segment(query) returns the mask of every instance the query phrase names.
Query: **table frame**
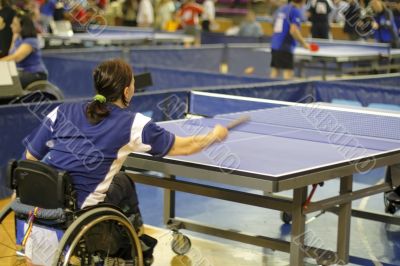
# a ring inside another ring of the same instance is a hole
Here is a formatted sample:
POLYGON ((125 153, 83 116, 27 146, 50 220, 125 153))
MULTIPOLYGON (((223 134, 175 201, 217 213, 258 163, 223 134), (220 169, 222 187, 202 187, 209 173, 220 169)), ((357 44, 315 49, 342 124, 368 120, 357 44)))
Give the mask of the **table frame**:
POLYGON ((295 266, 304 265, 304 257, 311 257, 320 262, 326 260, 330 263, 345 264, 349 263, 349 252, 351 216, 400 225, 400 218, 391 215, 374 213, 362 210, 352 209, 351 202, 361 198, 389 191, 396 185, 400 185, 400 151, 388 152, 375 157, 376 161, 374 167, 388 166, 392 173, 385 183, 353 191, 353 174, 357 172, 355 161, 301 173, 293 174, 288 178, 278 181, 274 181, 261 178, 250 177, 236 172, 221 172, 221 169, 195 165, 186 165, 178 160, 167 158, 156 158, 141 154, 131 154, 124 164, 126 173, 136 182, 152 186, 164 188, 164 224, 173 224, 180 229, 185 229, 245 243, 290 253, 290 265, 295 266), (292 229, 290 242, 263 236, 255 236, 250 234, 206 225, 185 219, 176 217, 175 211, 176 207, 175 191, 177 191, 240 203, 263 208, 271 209, 292 214, 292 229), (318 211, 329 211, 337 214, 339 219, 337 229, 337 251, 335 252, 316 247, 308 247, 304 245, 306 214, 318 211), (340 193, 336 196, 310 203, 307 209, 302 207, 307 197, 308 186, 336 178, 340 175, 340 193), (239 190, 222 188, 217 185, 205 185, 195 180, 207 180, 218 184, 229 185, 260 190, 266 192, 262 195, 244 192, 239 190), (291 198, 279 196, 272 193, 286 190, 293 190, 291 198), (176 176, 185 176, 185 180, 176 178, 176 176), (161 178, 159 173, 164 174, 161 178))

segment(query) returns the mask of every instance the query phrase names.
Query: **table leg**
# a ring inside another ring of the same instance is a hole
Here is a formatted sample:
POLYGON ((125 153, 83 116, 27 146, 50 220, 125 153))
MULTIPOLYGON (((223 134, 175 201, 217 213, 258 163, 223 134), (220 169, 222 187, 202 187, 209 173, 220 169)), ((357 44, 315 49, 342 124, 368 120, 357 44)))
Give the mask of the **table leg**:
MULTIPOLYGON (((171 218, 175 218, 175 190, 165 189, 164 190, 164 224, 167 224, 170 219, 171 218)), ((172 176, 166 176, 165 178, 175 179, 175 176, 171 175, 172 176)))
MULTIPOLYGON (((351 222, 351 200, 350 202, 340 205, 338 214, 337 251, 339 261, 338 265, 339 264, 343 265, 348 263, 349 259, 350 230, 351 222)), ((346 176, 341 178, 340 185, 340 194, 348 193, 352 191, 353 180, 353 176, 346 176)))
POLYGON ((304 252, 305 224, 306 217, 303 213, 303 205, 306 200, 307 196, 307 187, 302 187, 304 188, 299 188, 294 190, 293 195, 293 203, 294 207, 292 213, 292 230, 291 234, 290 255, 290 266, 299 266, 304 265, 304 252))

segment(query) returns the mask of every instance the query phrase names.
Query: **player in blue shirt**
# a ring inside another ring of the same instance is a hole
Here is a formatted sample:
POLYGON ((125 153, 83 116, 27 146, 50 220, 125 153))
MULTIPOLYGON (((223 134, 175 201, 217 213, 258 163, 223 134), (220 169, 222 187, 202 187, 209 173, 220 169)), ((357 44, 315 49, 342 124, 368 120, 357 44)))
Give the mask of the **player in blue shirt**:
POLYGON ((398 31, 392 11, 386 7, 384 3, 380 0, 374 0, 370 2, 370 4, 372 9, 374 13, 374 22, 372 23, 372 27, 375 31, 374 32, 374 36, 376 41, 382 43, 390 43, 393 48, 400 48, 399 35, 398 31))
POLYGON ((23 89, 25 87, 34 81, 47 79, 47 70, 45 67, 41 57, 41 53, 39 41, 37 37, 37 33, 32 19, 27 15, 18 15, 14 17, 11 27, 13 32, 13 41, 8 56, 0 58, 1 61, 15 61, 18 68, 23 69, 19 72, 19 76, 23 89))
MULTIPOLYGON (((200 136, 182 137, 176 136, 155 124, 151 119, 139 113, 134 113, 127 108, 134 93, 134 82, 133 75, 130 65, 119 59, 102 62, 94 71, 93 77, 97 94, 91 102, 63 103, 50 112, 39 127, 23 141, 26 148, 25 157, 30 160, 40 160, 58 169, 65 170, 71 175, 74 188, 77 194, 78 207, 83 208, 105 202, 119 206, 131 220, 140 235, 142 231, 142 222, 135 187, 131 179, 120 170, 124 161, 131 152, 146 152, 154 156, 161 157, 168 155, 188 155, 198 152, 213 143, 225 139, 228 133, 226 128, 218 125, 208 134, 200 136)), ((150 257, 156 242, 149 241, 146 245, 152 249, 146 256, 150 257)))
POLYGON ((282 69, 283 71, 283 79, 293 79, 294 57, 293 55, 297 40, 305 49, 310 49, 309 45, 302 36, 300 31, 302 15, 301 13, 301 9, 303 5, 303 0, 294 0, 288 4, 281 7, 275 12, 273 27, 273 32, 274 31, 271 42, 271 50, 272 55, 271 62, 271 78, 278 78, 282 69))

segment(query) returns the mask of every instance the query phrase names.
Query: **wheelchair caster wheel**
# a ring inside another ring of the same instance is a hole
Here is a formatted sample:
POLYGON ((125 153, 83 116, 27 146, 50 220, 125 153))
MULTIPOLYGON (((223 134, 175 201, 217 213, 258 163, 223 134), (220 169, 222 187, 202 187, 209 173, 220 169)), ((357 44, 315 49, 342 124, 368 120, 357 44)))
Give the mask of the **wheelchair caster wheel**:
POLYGON ((285 212, 281 212, 280 215, 281 220, 286 224, 290 224, 292 220, 292 215, 289 213, 285 212))
POLYGON ((154 261, 154 257, 152 255, 151 257, 145 258, 144 257, 143 264, 144 266, 148 266, 152 265, 154 261))
POLYGON ((389 207, 390 203, 388 199, 387 198, 387 193, 388 195, 387 191, 385 194, 384 192, 384 202, 385 210, 389 207))
POLYGON ((388 204, 388 206, 386 206, 385 211, 387 213, 394 214, 396 211, 396 206, 395 208, 394 204, 390 204, 392 203, 388 204))
POLYGON ((330 251, 325 251, 325 252, 319 255, 316 259, 317 264, 325 266, 332 265, 336 264, 337 259, 337 255, 334 252, 330 251))
POLYGON ((189 238, 181 233, 178 232, 174 232, 173 235, 173 239, 171 243, 171 247, 174 253, 175 253, 178 255, 183 255, 187 253, 190 250, 191 246, 191 242, 189 238))

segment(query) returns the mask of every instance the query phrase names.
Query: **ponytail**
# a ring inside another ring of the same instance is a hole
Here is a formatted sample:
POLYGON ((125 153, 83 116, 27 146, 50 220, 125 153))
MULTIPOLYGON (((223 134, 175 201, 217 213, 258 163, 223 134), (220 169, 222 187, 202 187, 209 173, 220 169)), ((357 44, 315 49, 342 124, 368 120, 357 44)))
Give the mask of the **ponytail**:
POLYGON ((93 101, 87 106, 86 113, 88 119, 90 123, 95 124, 97 124, 110 114, 110 110, 108 108, 106 103, 106 99, 104 96, 97 94, 93 99, 93 101))

